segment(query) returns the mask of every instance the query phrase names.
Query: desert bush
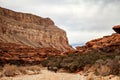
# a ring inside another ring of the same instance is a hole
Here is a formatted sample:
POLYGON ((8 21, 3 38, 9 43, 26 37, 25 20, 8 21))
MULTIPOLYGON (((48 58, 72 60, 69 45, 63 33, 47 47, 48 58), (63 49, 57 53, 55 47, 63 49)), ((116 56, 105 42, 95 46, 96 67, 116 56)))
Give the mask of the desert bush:
POLYGON ((21 66, 19 65, 24 65, 24 61, 20 60, 9 60, 9 64, 12 65, 16 65, 21 66))
POLYGON ((8 77, 13 76, 21 74, 20 73, 17 67, 18 66, 6 64, 5 66, 4 64, 3 70, 3 74, 8 77))
POLYGON ((97 65, 96 68, 95 74, 98 75, 106 76, 112 74, 112 75, 116 75, 120 74, 119 67, 120 69, 119 60, 115 58, 113 59, 100 60, 96 61, 95 65, 97 65))
POLYGON ((57 72, 58 68, 59 67, 52 66, 48 66, 48 70, 50 70, 56 72, 57 72))
POLYGON ((41 65, 44 67, 48 67, 48 63, 49 61, 45 59, 46 60, 42 60, 41 63, 41 65))
MULTIPOLYGON (((57 67, 57 69, 60 69, 61 68, 66 70, 70 72, 74 72, 78 70, 81 70, 85 67, 83 66, 90 64, 88 65, 93 65, 97 62, 95 61, 102 59, 100 60, 107 61, 105 60, 110 59, 112 60, 116 57, 114 56, 119 56, 120 54, 109 54, 95 51, 91 51, 91 52, 84 54, 75 53, 66 55, 63 55, 58 57, 54 56, 50 56, 45 60, 44 60, 40 63, 43 63, 41 64, 52 69, 52 67, 57 67)), ((114 70, 113 72, 115 72, 114 70)))
POLYGON ((41 67, 37 65, 32 65, 34 66, 29 66, 25 69, 32 71, 36 74, 40 73, 41 67))
POLYGON ((21 67, 20 65, 19 70, 21 73, 22 74, 27 74, 26 67, 22 66, 21 67))
POLYGON ((26 75, 24 74, 28 75, 31 74, 29 75, 34 74, 39 74, 41 69, 42 68, 38 65, 33 65, 29 66, 31 65, 25 66, 19 66, 7 64, 5 65, 1 68, 0 75, 1 76, 2 75, 3 76, 12 77, 18 75, 26 75))
POLYGON ((21 73, 24 74, 31 74, 28 72, 32 72, 32 74, 36 74, 40 73, 41 67, 38 65, 33 65, 31 66, 21 66, 18 68, 21 73))

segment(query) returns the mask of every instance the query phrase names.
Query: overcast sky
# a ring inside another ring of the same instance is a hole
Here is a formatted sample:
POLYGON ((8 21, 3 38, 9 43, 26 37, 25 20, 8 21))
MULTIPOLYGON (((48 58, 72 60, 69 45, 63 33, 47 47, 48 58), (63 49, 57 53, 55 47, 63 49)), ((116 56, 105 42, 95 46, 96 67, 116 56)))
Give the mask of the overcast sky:
POLYGON ((73 45, 74 44, 82 44, 93 39, 97 38, 114 33, 113 29, 112 31, 112 26, 120 24, 120 0, 0 0, 0 6, 3 7, 17 11, 22 12, 35 14, 45 18, 45 17, 49 17, 54 21, 57 26, 63 29, 67 32, 68 40, 69 38, 69 43, 73 45))

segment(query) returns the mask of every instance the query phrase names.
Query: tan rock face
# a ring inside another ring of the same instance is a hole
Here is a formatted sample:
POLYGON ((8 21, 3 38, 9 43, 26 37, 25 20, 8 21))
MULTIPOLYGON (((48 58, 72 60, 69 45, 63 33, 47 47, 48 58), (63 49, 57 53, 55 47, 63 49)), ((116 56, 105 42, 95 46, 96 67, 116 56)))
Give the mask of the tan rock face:
POLYGON ((120 25, 116 25, 118 26, 114 26, 113 29, 114 31, 120 34, 120 25))
POLYGON ((67 36, 66 38, 66 33, 65 31, 61 29, 56 26, 55 25, 53 21, 49 18, 43 18, 35 15, 22 13, 12 11, 7 9, 1 8, 0 9, 0 42, 9 43, 7 42, 11 43, 15 43, 19 44, 26 45, 34 47, 38 47, 43 48, 47 47, 56 48, 57 50, 64 51, 71 50, 72 48, 68 43, 67 36))

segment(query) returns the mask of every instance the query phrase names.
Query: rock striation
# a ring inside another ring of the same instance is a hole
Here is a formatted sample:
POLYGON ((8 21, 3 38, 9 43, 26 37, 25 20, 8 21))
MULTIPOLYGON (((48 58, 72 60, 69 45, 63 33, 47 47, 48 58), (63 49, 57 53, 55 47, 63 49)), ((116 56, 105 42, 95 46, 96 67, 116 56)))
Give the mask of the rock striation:
POLYGON ((3 43, 13 43, 17 44, 30 46, 34 48, 38 48, 36 47, 42 48, 46 48, 51 47, 49 48, 54 48, 62 52, 65 51, 71 50, 72 48, 69 44, 66 36, 66 32, 63 30, 57 27, 54 23, 50 18, 43 18, 39 16, 34 15, 26 13, 15 12, 4 8, 0 7, 0 42, 3 43))
POLYGON ((114 26, 113 29, 115 32, 120 34, 120 25, 116 25, 118 26, 114 26))

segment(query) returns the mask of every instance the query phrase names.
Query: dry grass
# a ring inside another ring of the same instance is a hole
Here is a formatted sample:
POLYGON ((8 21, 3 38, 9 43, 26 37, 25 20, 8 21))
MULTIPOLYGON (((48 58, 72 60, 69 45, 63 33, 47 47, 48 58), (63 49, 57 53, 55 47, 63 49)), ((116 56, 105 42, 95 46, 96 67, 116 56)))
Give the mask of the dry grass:
POLYGON ((37 65, 32 65, 34 66, 23 66, 19 67, 19 71, 23 74, 39 74, 41 69, 41 67, 37 65))
POLYGON ((17 67, 18 66, 6 64, 3 68, 3 75, 10 77, 11 76, 19 75, 20 73, 20 72, 17 67))
POLYGON ((6 76, 7 77, 13 77, 17 75, 22 75, 29 74, 27 75, 35 74, 39 74, 41 69, 41 67, 37 65, 29 66, 20 66, 5 64, 7 65, 4 65, 1 69, 0 73, 0 77, 6 76))

